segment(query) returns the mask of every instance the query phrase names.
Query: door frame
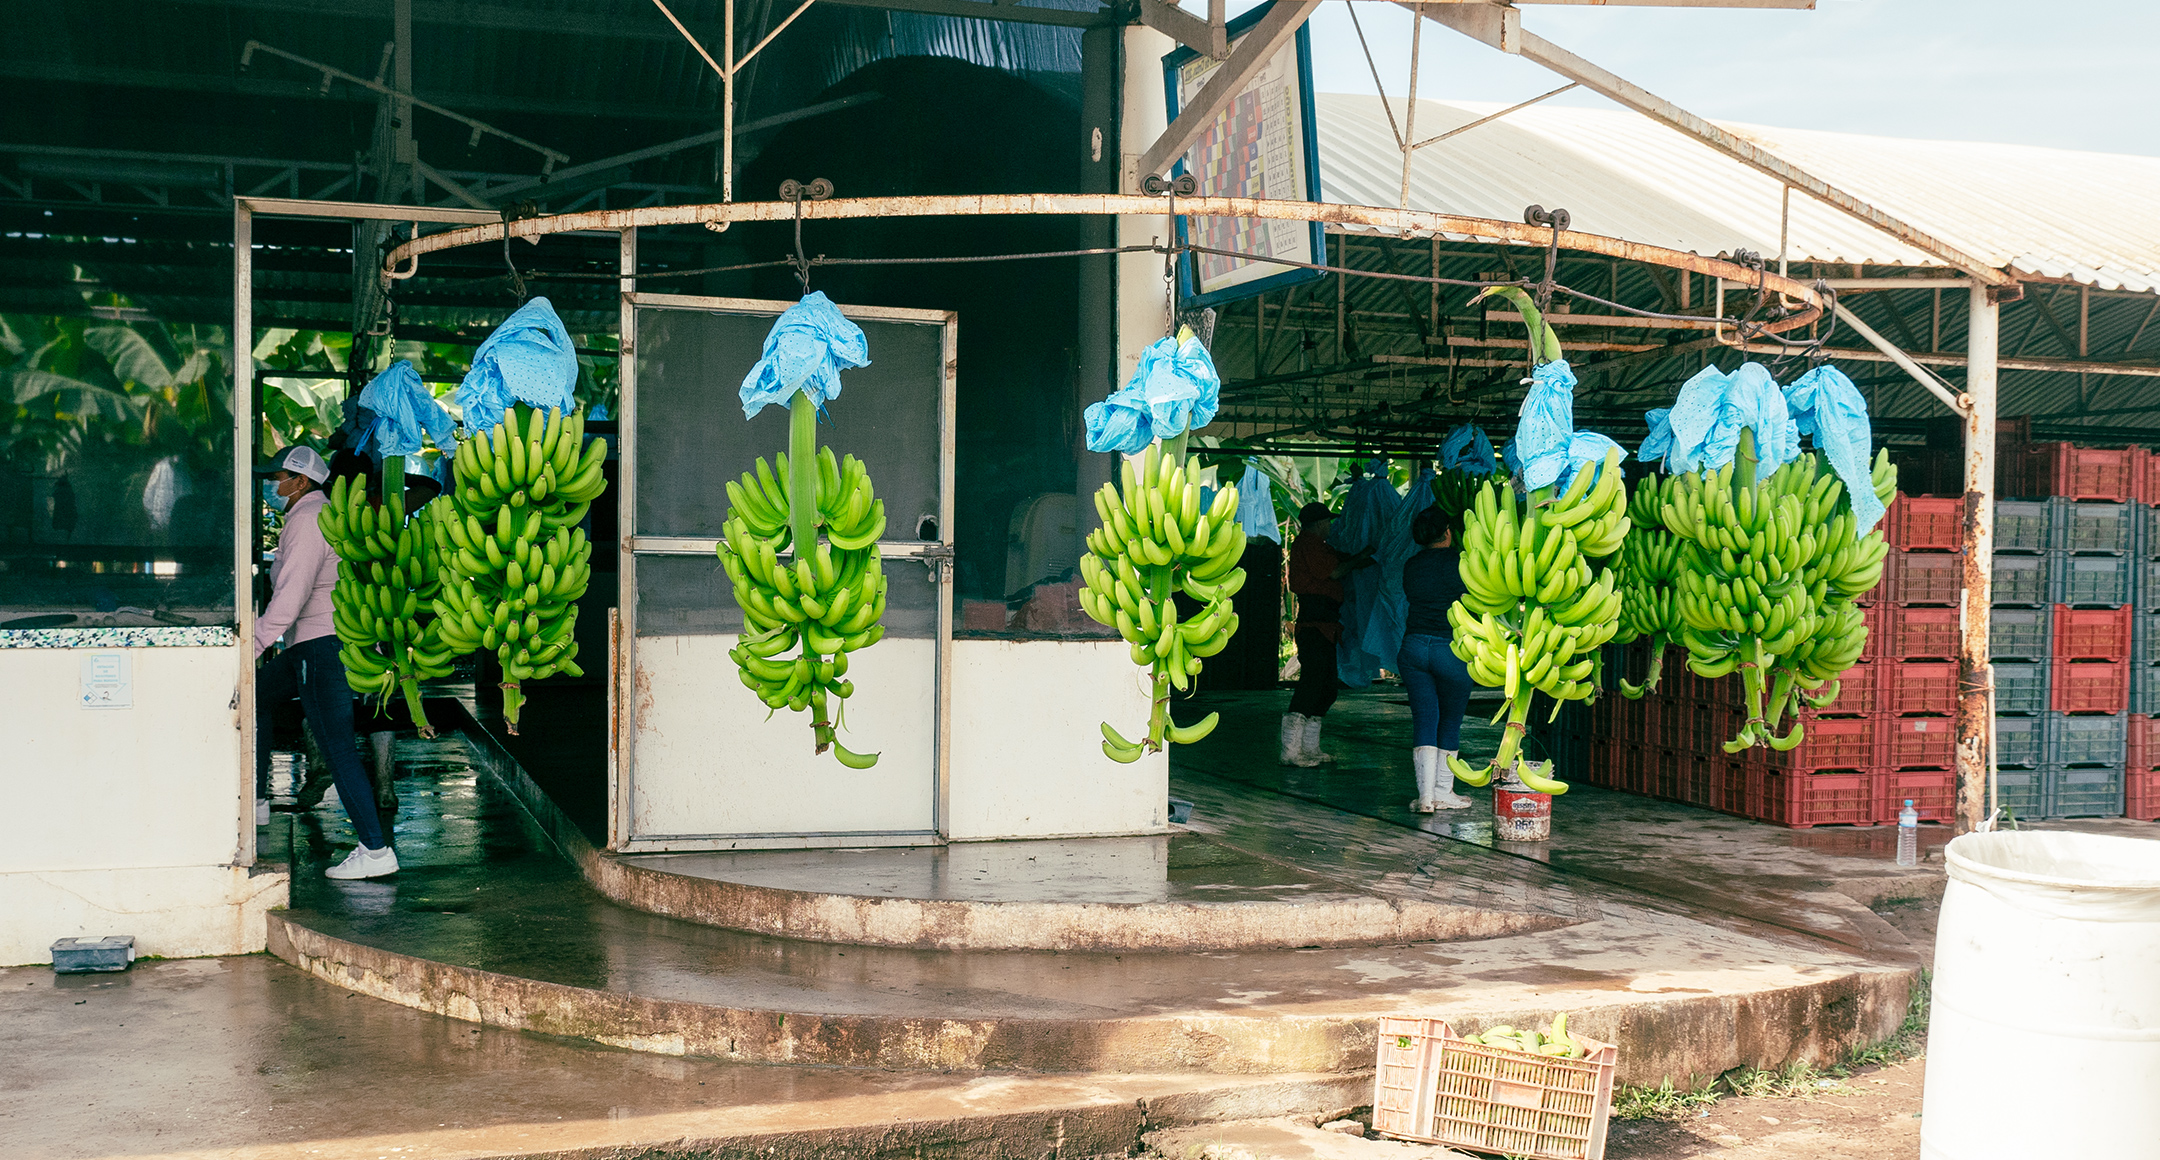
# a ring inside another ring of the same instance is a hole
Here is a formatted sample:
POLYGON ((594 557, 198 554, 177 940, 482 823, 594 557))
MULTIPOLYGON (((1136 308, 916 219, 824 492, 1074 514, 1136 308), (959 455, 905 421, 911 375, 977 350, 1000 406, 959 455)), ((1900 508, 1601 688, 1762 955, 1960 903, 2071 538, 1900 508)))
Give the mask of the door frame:
POLYGON ((638 555, 713 555, 720 538, 639 536, 636 525, 637 465, 637 309, 644 308, 777 317, 794 303, 787 301, 638 292, 635 287, 635 230, 623 231, 618 368, 619 465, 617 490, 620 536, 618 546, 619 592, 608 686, 611 732, 609 740, 609 850, 622 853, 763 848, 801 848, 937 844, 944 841, 950 784, 953 594, 953 533, 956 436, 957 311, 838 305, 848 318, 934 325, 941 328, 938 541, 879 541, 883 560, 916 562, 930 569, 937 591, 934 676, 935 718, 929 831, 819 831, 710 835, 641 834, 634 831, 636 712, 637 562, 638 555))

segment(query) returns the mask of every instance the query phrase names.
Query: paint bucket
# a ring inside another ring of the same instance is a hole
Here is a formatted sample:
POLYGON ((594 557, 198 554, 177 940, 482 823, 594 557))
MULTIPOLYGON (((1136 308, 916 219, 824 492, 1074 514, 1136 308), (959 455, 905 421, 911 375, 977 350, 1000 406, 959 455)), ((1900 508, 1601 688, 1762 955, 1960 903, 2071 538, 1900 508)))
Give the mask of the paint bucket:
POLYGON ((1548 841, 1550 837, 1552 802, 1551 795, 1532 791, 1510 775, 1503 778, 1497 776, 1493 783, 1494 837, 1501 841, 1532 842, 1548 841))

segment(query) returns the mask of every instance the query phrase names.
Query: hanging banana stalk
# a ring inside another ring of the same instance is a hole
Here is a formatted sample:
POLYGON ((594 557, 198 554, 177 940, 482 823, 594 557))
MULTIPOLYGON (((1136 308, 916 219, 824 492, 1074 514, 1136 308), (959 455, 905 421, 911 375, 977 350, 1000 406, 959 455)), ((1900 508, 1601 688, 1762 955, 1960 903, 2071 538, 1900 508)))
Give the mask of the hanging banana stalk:
MULTIPOLYGON (((435 502, 407 518, 401 488, 386 485, 380 504, 369 503, 366 477, 341 477, 333 483, 319 522, 326 541, 339 558, 339 577, 333 590, 333 622, 349 687, 385 706, 393 693, 401 693, 409 717, 424 739, 437 735, 424 711, 418 682, 448 676, 456 653, 444 640, 432 605, 440 587, 439 556, 434 547, 435 502)), ((384 460, 384 480, 404 479, 404 456, 389 456, 384 460)))
POLYGON ((731 505, 717 553, 744 618, 744 634, 730 654, 739 667, 741 682, 772 710, 811 711, 816 754, 830 750, 844 767, 863 770, 876 765, 878 754, 852 752, 836 739, 843 704, 854 692, 848 657, 882 639, 887 587, 877 543, 886 528, 886 514, 865 467, 852 454, 840 459, 817 443, 818 404, 807 390, 798 390, 790 400, 789 449, 778 457, 778 471, 762 457, 738 480, 725 484, 731 505))

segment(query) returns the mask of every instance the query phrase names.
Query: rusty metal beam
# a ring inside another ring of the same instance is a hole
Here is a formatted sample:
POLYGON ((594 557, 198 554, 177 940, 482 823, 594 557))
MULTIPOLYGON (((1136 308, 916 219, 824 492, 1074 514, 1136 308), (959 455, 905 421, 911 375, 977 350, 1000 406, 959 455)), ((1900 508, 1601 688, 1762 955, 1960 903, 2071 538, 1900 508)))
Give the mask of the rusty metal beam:
POLYGON ((1161 32, 1188 48, 1218 61, 1228 57, 1226 26, 1225 0, 1210 0, 1210 12, 1206 20, 1188 13, 1167 0, 1137 0, 1136 16, 1142 24, 1161 32))
POLYGON ((1989 646, 1997 394, 1997 356, 1999 306, 1984 286, 1974 286, 1969 293, 1969 368, 1965 394, 1963 567, 1958 702, 1955 724, 1955 829, 1960 835, 1986 825, 1995 809, 1994 694, 1989 646))
MULTIPOLYGON (((505 237, 534 239, 579 231, 605 231, 724 222, 791 221, 798 212, 805 221, 950 216, 1048 216, 1091 215, 1161 217, 1166 207, 1163 198, 1122 194, 989 194, 977 195, 831 199, 826 201, 713 203, 598 210, 489 223, 427 235, 398 245, 384 260, 384 277, 400 280, 413 276, 415 258, 465 246, 500 242, 505 237)), ((1176 210, 1183 216, 1305 221, 1370 228, 1400 236, 1450 234, 1544 249, 1553 239, 1553 231, 1519 222, 1381 207, 1246 198, 1196 197, 1178 199, 1176 210)), ((1559 248, 1689 271, 1750 285, 1760 282, 1764 291, 1800 300, 1807 308, 1773 325, 1778 331, 1803 326, 1819 316, 1821 302, 1810 284, 1712 257, 1582 232, 1559 231, 1559 248)))
POLYGON ((1514 9, 1501 5, 1434 4, 1397 0, 1413 11, 1506 53, 1517 54, 1697 140, 1750 167, 1971 274, 1974 279, 1989 285, 2015 285, 2017 278, 1958 247, 1880 209, 1804 169, 1532 33, 1522 31, 1514 9))
POLYGON ((1226 61, 1219 66, 1190 104, 1186 105, 1162 135, 1142 155, 1132 181, 1163 173, 1235 99, 1257 69, 1273 57, 1319 6, 1322 0, 1277 0, 1273 7, 1252 27, 1240 36, 1226 61))
POLYGON ((1956 414, 1963 415, 1969 412, 1969 402, 1962 399, 1944 382, 1863 322, 1849 307, 1839 303, 1834 305, 1836 316, 1873 345, 1879 353, 1908 373, 1913 379, 1932 393, 1956 414))

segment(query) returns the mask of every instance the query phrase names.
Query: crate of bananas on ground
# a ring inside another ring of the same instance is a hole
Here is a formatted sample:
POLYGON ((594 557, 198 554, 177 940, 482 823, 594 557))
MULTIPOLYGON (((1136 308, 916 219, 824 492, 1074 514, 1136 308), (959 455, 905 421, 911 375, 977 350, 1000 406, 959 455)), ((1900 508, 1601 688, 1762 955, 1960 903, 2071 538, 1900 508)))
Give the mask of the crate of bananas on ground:
MULTIPOLYGON (((1857 601, 1878 585, 1889 546, 1876 523, 1896 488, 1896 473, 1883 450, 1868 464, 1863 410, 1855 447, 1835 444, 1817 428, 1818 451, 1797 454, 1798 437, 1782 430, 1794 424, 1774 393, 1751 425, 1740 427, 1731 457, 1719 467, 1700 464, 1662 484, 1661 523, 1679 540, 1680 555, 1674 603, 1690 669, 1706 679, 1741 673, 1747 718, 1724 749, 1736 753, 1758 745, 1789 751, 1804 740, 1801 705, 1827 705, 1838 695, 1837 680, 1865 651, 1867 632, 1857 601), (1784 462, 1764 472, 1758 450, 1766 441, 1781 445, 1784 462), (1833 452, 1846 460, 1842 471, 1867 489, 1855 498, 1838 471, 1824 467, 1833 452), (1788 713, 1793 717, 1790 731, 1780 732, 1788 713)), ((1858 392, 1829 367, 1809 374, 1832 379, 1858 411, 1858 392)), ((1737 382, 1768 376, 1750 364, 1732 378, 1737 382)), ((1799 430, 1816 429, 1822 422, 1801 409, 1799 430)))
POLYGON ((1203 506, 1199 464, 1186 456, 1189 433, 1209 423, 1216 411, 1220 382, 1207 350, 1188 329, 1150 345, 1126 387, 1087 409, 1090 450, 1125 453, 1120 483, 1106 483, 1094 497, 1102 526, 1087 536, 1088 553, 1080 561, 1079 603, 1094 621, 1115 628, 1128 644, 1133 663, 1150 671, 1151 710, 1146 733, 1131 741, 1106 721, 1101 726, 1104 755, 1121 764, 1206 737, 1220 721, 1215 712, 1188 726, 1177 726, 1169 710, 1172 691, 1188 691, 1206 659, 1220 652, 1240 626, 1231 601, 1246 580, 1240 564, 1246 544, 1235 487, 1222 488, 1203 506), (1199 614, 1181 620, 1174 597, 1181 593, 1200 603, 1199 614))
POLYGON ((1476 1034, 1460 1035, 1439 1018, 1381 1017, 1373 1107, 1373 1128, 1390 1136, 1512 1156, 1599 1160, 1605 1149, 1618 1048, 1568 1031, 1566 1013, 1559 1013, 1543 1029, 1496 1025, 1476 1034))

